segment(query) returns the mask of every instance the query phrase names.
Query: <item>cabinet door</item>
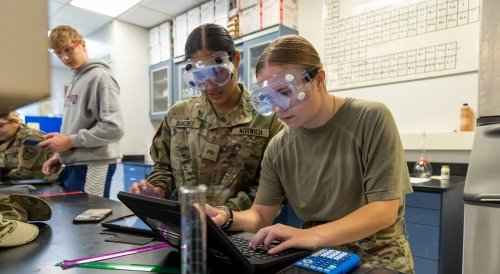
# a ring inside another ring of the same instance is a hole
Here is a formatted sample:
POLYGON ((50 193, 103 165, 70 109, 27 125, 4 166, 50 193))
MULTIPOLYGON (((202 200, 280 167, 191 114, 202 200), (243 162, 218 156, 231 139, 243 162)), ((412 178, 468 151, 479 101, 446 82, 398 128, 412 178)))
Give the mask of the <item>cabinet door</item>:
POLYGON ((267 46, 275 39, 280 36, 290 34, 297 34, 297 31, 287 27, 280 25, 273 27, 260 32, 263 33, 267 33, 261 35, 256 38, 250 39, 245 41, 244 44, 245 57, 244 61, 245 69, 245 85, 250 88, 256 81, 255 68, 258 61, 261 55, 267 46))
POLYGON ((245 74, 246 86, 250 88, 256 81, 255 69, 259 59, 261 55, 267 46, 274 38, 278 36, 277 33, 273 33, 245 42, 245 74))
MULTIPOLYGON (((247 81, 245 75, 246 77, 245 70, 245 57, 246 55, 244 49, 243 44, 239 44, 241 45, 236 45, 236 51, 237 49, 240 53, 240 63, 237 72, 237 82, 246 85, 247 81)), ((247 86, 245 87, 249 88, 251 87, 247 86)))
POLYGON ((162 119, 165 114, 170 107, 172 82, 172 61, 166 61, 153 66, 150 69, 150 116, 152 120, 157 120, 162 119))
POLYGON ((183 100, 188 99, 198 94, 198 90, 192 88, 186 85, 184 78, 185 69, 186 63, 186 61, 182 61, 175 63, 175 80, 176 80, 174 102, 182 101, 183 100))
POLYGON ((124 174, 124 191, 128 191, 128 190, 133 183, 138 182, 142 179, 144 179, 145 170, 144 166, 140 165, 123 164, 124 174))

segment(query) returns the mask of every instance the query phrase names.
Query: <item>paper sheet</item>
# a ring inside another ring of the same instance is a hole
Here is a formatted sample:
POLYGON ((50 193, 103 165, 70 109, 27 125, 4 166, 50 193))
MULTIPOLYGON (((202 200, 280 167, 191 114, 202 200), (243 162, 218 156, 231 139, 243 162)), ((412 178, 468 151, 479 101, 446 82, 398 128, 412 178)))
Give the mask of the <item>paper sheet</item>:
POLYGON ((423 183, 431 180, 430 178, 426 178, 414 177, 410 177, 410 182, 413 184, 423 183))

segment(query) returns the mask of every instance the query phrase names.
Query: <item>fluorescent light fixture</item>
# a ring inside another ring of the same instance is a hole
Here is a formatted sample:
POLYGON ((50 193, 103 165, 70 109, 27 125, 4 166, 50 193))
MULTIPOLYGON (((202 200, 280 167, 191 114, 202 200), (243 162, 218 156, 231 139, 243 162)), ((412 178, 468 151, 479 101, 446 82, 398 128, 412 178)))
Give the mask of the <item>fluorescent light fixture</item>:
POLYGON ((81 8, 112 17, 116 17, 129 9, 134 6, 142 0, 73 0, 70 4, 81 8))

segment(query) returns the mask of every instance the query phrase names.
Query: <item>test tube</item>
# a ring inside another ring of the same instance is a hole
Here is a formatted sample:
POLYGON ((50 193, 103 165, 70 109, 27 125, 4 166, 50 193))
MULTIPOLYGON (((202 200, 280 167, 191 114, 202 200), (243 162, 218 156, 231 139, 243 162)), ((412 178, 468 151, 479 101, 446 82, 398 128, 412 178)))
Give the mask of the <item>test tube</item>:
POLYGON ((206 274, 206 226, 205 197, 207 188, 206 185, 197 185, 195 186, 181 186, 179 190, 181 206, 181 268, 183 274, 206 274))

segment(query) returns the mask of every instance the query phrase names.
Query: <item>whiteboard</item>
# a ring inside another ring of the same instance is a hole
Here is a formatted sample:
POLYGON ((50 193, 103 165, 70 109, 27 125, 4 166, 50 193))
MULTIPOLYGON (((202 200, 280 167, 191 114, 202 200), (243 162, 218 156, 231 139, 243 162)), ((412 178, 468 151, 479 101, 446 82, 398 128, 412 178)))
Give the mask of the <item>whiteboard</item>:
POLYGON ((480 0, 325 0, 325 42, 324 65, 328 75, 327 89, 333 91, 441 76, 478 70, 479 52, 479 34, 480 0))

